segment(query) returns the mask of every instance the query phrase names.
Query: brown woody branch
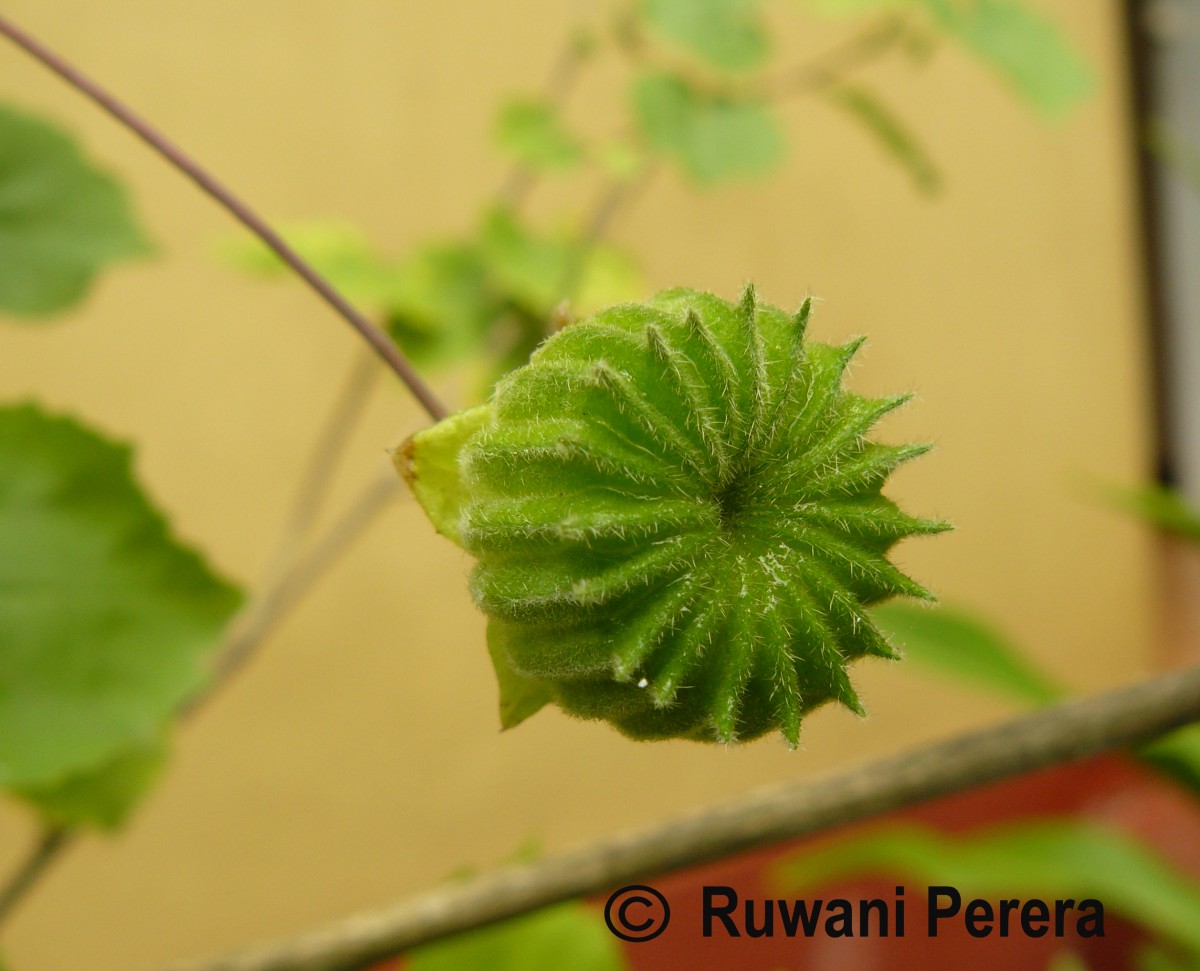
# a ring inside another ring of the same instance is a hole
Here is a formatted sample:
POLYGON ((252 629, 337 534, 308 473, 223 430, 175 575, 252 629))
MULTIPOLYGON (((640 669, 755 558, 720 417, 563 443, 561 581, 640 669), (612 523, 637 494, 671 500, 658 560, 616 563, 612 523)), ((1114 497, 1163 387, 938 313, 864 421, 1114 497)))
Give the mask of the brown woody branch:
POLYGON ((1068 702, 860 767, 821 781, 771 786, 739 799, 605 839, 573 852, 534 863, 505 867, 467 882, 449 885, 391 907, 355 916, 304 936, 217 959, 172 965, 159 971, 354 971, 417 946, 541 908, 782 840, 799 837, 1026 772, 1142 743, 1200 718, 1200 668, 1155 678, 1108 694, 1068 702))

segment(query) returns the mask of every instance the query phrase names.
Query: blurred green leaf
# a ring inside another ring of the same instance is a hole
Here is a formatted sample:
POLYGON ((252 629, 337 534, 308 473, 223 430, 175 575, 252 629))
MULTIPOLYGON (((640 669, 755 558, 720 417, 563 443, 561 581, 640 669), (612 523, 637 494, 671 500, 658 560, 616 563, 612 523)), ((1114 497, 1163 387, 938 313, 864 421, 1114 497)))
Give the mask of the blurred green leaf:
POLYGON ((1073 952, 1062 952, 1053 957, 1047 967, 1046 971, 1089 971, 1089 966, 1081 956, 1073 952))
MULTIPOLYGON (((305 222, 284 225, 280 231, 291 247, 350 300, 377 311, 389 308, 399 297, 403 288, 397 263, 380 255, 362 233, 353 227, 341 223, 305 222)), ((267 278, 292 278, 293 271, 257 238, 243 235, 222 242, 221 255, 232 265, 246 272, 267 278)))
POLYGON ((1026 660, 1008 638, 971 612, 942 606, 925 607, 896 602, 881 605, 872 609, 872 615, 881 628, 903 649, 906 658, 933 671, 953 677, 980 689, 1001 693, 1015 700, 1031 704, 1049 703, 1064 696, 1062 689, 1026 660))
POLYGON ((645 165, 644 153, 626 140, 616 139, 602 145, 598 160, 600 164, 608 174, 618 181, 629 182, 643 172, 645 165))
MULTIPOLYGON (((451 363, 480 353, 487 339, 488 330, 501 311, 501 299, 489 290, 485 267, 476 244, 435 241, 419 245, 403 261, 383 257, 357 229, 340 224, 314 222, 291 224, 283 234, 296 251, 351 301, 386 317, 389 333, 417 365, 428 367, 451 363)), ((290 278, 290 271, 272 251, 253 238, 238 238, 222 245, 224 259, 244 271, 269 278, 290 278)))
POLYGON ((714 67, 731 71, 742 71, 761 66, 769 50, 768 36, 760 17, 761 0, 641 0, 641 14, 660 35, 676 43, 714 67))
POLYGON ((491 414, 490 405, 482 405, 452 414, 444 420, 411 436, 395 454, 396 466, 437 531, 457 544, 463 545, 459 530, 460 515, 469 498, 467 485, 463 481, 459 458, 465 443, 484 427, 491 414))
POLYGON ((606 927, 601 916, 582 904, 569 902, 490 927, 470 932, 414 950, 408 956, 408 971, 583 971, 623 971, 627 967, 616 940, 606 927))
POLYGON ((488 278, 486 265, 477 245, 472 243, 432 242, 416 249, 400 266, 397 290, 388 309, 388 330, 414 362, 427 366, 456 362, 482 353, 488 340, 490 328, 502 312, 502 295, 495 292, 488 278))
POLYGON ((1062 117, 1093 91, 1093 79, 1087 64, 1060 28, 1039 12, 1015 0, 920 0, 939 26, 964 44, 989 65, 1031 106, 1046 117, 1062 117))
POLYGON ((811 13, 828 16, 853 16, 913 6, 920 0, 809 0, 804 6, 811 13))
POLYGON ((33 117, 0 105, 0 311, 29 316, 44 315, 63 310, 83 297, 99 271, 108 263, 150 252, 150 245, 135 221, 124 187, 85 158, 76 142, 63 132, 33 117))
POLYGON ((1190 956, 1170 951, 1157 943, 1142 945, 1134 954, 1133 965, 1135 971, 1200 971, 1200 957, 1194 954, 1190 956))
POLYGON ((1107 913, 1116 912, 1155 934, 1200 954, 1200 885, 1124 834, 1084 822, 1060 820, 1013 825, 963 837, 942 836, 931 830, 913 826, 893 827, 803 853, 779 865, 778 880, 789 892, 802 892, 823 885, 868 874, 884 874, 923 885, 944 885, 956 887, 964 896, 1054 899, 1098 899, 1107 913))
POLYGON ((167 757, 165 745, 160 742, 136 744, 99 768, 71 776, 55 786, 19 790, 15 794, 36 809, 42 817, 53 825, 70 827, 91 826, 112 831, 122 826, 131 812, 153 785, 165 764, 167 757))
POLYGON ((1178 492, 1159 485, 1151 485, 1138 488, 1102 487, 1102 494, 1112 505, 1131 513, 1158 527, 1173 533, 1193 543, 1200 543, 1200 511, 1195 510, 1178 492))
POLYGON ((783 158, 784 141, 775 117, 760 103, 727 99, 696 91, 678 76, 651 74, 638 77, 633 90, 633 112, 639 128, 650 145, 676 161, 693 180, 704 186, 762 175, 775 167, 783 158))
POLYGON ((935 163, 910 132, 874 94, 862 88, 838 84, 828 89, 825 94, 831 103, 845 111, 868 130, 884 150, 905 169, 919 190, 932 194, 941 187, 941 178, 935 163))
POLYGON ((0 408, 0 617, 0 787, 45 793, 87 773, 102 771, 134 750, 152 748, 180 703, 205 683, 207 660, 218 645, 220 633, 241 599, 237 589, 213 573, 198 554, 172 537, 163 515, 152 506, 131 475, 131 452, 69 418, 49 415, 33 404, 0 408))
POLYGON ((509 652, 505 642, 512 632, 509 625, 498 623, 488 623, 487 634, 489 653, 496 676, 499 690, 499 712, 502 731, 516 726, 539 711, 553 700, 553 693, 545 682, 521 673, 514 668, 509 660, 509 652))
POLYGON ((1177 730, 1139 748, 1136 753, 1151 766, 1200 794, 1200 724, 1194 724, 1177 730))
POLYGON ((526 312, 546 323, 552 309, 568 296, 579 313, 587 313, 603 305, 629 299, 640 290, 640 276, 631 258, 623 251, 609 244, 589 245, 566 234, 551 235, 537 232, 525 226, 509 211, 497 208, 486 215, 481 235, 482 252, 495 288, 526 312))
POLYGON ((498 147, 524 165, 536 169, 568 169, 578 164, 583 158, 583 150, 580 142, 566 131, 555 107, 544 101, 529 99, 517 99, 504 104, 498 119, 495 136, 498 147))

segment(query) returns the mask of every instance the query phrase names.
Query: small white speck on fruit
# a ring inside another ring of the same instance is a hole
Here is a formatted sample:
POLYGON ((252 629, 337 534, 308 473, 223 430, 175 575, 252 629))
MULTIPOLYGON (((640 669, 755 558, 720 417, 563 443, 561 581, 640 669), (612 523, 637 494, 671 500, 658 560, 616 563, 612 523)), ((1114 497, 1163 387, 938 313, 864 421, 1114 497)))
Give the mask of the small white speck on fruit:
POLYGON ((647 678, 643 677, 637 683, 637 687, 641 689, 647 688, 649 683, 647 678))

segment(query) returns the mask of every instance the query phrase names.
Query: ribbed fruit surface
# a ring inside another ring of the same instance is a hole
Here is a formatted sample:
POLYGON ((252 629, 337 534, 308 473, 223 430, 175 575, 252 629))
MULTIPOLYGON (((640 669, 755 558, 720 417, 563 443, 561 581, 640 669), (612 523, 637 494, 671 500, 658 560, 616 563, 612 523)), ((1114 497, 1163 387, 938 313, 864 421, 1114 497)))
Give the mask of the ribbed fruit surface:
POLYGON ((862 655, 896 656, 863 608, 893 595, 930 596, 886 559, 888 550, 905 536, 942 531, 945 523, 907 516, 879 492, 890 471, 927 448, 868 443, 866 431, 909 396, 869 399, 841 388, 844 371, 861 341, 833 347, 804 339, 810 303, 793 315, 757 302, 751 289, 737 305, 691 290, 671 290, 644 304, 615 306, 560 331, 499 385, 490 404, 415 436, 406 451, 406 471, 435 523, 478 559, 470 590, 489 620, 489 644, 501 683, 505 722, 515 723, 551 699, 570 714, 607 720, 630 737, 740 742, 776 729, 794 746, 804 714, 832 699, 861 712, 845 666, 862 655))

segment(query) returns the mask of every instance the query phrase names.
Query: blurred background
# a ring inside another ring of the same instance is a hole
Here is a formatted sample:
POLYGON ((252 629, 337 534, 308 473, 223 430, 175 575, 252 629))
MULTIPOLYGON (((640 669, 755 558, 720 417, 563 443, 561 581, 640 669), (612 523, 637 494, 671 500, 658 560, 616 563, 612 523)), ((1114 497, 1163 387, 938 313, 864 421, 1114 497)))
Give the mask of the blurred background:
MULTIPOLYGON (((855 74, 897 106, 940 171, 940 191, 929 194, 827 100, 801 97, 779 105, 787 158, 771 175, 707 189, 663 166, 612 217, 607 237, 635 254, 644 291, 685 284, 732 298, 751 280, 767 302, 793 308, 809 293, 818 298, 811 334, 824 342, 870 335, 850 380, 864 394, 917 390, 915 402, 880 428, 885 441, 933 440, 936 451, 898 473, 888 490, 910 512, 952 520, 955 533, 904 544, 896 559, 943 598, 991 617, 1058 681, 1087 693, 1122 684, 1184 657, 1162 631, 1182 615, 1163 600, 1185 565, 1168 565, 1148 530, 1093 499, 1095 483, 1142 483, 1162 465, 1130 59, 1125 5, 1078 0, 1039 0, 1088 64, 1093 88, 1071 111, 1044 119, 956 44, 878 57, 855 74)), ((862 663, 853 672, 870 717, 823 709, 807 721, 798 752, 771 738, 740 748, 630 743, 604 725, 571 721, 552 709, 501 735, 483 625, 465 590, 468 558, 434 532, 413 500, 401 495, 223 695, 174 737, 172 765, 124 832, 81 841, 14 917, 5 949, 18 968, 129 968, 274 937, 429 886, 455 871, 499 862, 532 843, 549 850, 776 781, 817 775, 997 719, 1011 707, 898 664, 862 663)), ((549 0, 510 4, 244 0, 237 4, 9 0, 5 13, 125 97, 273 219, 349 222, 386 254, 470 230, 513 177, 493 138, 497 107, 510 94, 541 92, 573 31, 596 15, 593 5, 549 0)), ((128 185, 158 255, 105 274, 84 304, 47 326, 0 328, 0 381, 6 401, 34 398, 137 445, 137 473, 184 537, 201 547, 220 571, 249 585, 262 575, 314 436, 360 350, 349 330, 298 286, 255 280, 218 255, 238 233, 227 217, 131 138, 15 50, 0 47, 0 98, 59 121, 128 185)), ((390 466, 388 450, 428 421, 387 375, 347 447, 331 511, 390 466)), ((624 54, 602 46, 590 54, 563 108, 566 122, 592 131, 621 132, 629 71, 624 54)), ((781 68, 838 46, 858 23, 801 16, 779 4, 774 43, 781 68)), ((605 191, 584 173, 531 186, 523 205, 532 222, 587 218, 605 191)), ((9 869, 37 832, 25 812, 0 806, 0 868, 9 869)), ((435 372, 434 383, 455 404, 474 401, 479 376, 451 368, 435 372)))

